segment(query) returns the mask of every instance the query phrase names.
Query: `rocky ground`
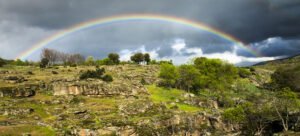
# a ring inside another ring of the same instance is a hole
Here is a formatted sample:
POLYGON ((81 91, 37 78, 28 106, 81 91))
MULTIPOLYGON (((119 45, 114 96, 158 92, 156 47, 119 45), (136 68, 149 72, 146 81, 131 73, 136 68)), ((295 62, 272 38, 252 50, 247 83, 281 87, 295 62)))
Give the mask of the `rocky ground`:
MULTIPOLYGON (((78 135, 82 136, 93 135, 108 135, 137 136, 156 135, 160 136, 169 135, 240 135, 239 126, 227 123, 223 121, 221 116, 222 110, 218 101, 203 96, 199 96, 179 90, 174 89, 166 90, 155 85, 158 81, 157 75, 160 67, 155 65, 148 66, 126 65, 118 66, 105 66, 106 72, 113 76, 114 81, 110 83, 95 79, 79 80, 79 74, 85 70, 90 69, 96 69, 93 67, 64 67, 60 66, 46 69, 40 69, 36 67, 7 67, 1 68, 0 73, 0 135, 78 135)), ((265 75, 263 79, 259 79, 254 76, 252 82, 258 86, 263 81, 267 81, 269 76, 265 75)))

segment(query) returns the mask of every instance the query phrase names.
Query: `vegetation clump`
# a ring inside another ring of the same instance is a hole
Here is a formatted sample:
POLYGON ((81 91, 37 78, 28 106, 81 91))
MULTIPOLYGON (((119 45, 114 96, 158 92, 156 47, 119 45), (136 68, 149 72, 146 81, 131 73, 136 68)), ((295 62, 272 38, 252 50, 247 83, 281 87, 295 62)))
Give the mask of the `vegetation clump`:
POLYGON ((79 78, 82 80, 90 78, 98 79, 102 79, 104 81, 108 82, 112 82, 113 80, 112 76, 108 74, 105 74, 105 69, 103 68, 96 68, 96 70, 88 70, 82 73, 81 74, 79 78))
POLYGON ((233 82, 238 76, 238 69, 232 65, 224 62, 218 59, 197 58, 194 60, 194 64, 186 65, 188 64, 178 66, 178 67, 168 63, 162 63, 160 71, 159 76, 162 80, 160 83, 161 86, 170 87, 181 89, 188 91, 192 91, 196 93, 201 89, 208 88, 214 90, 224 90, 230 87, 233 82))
POLYGON ((46 68, 48 66, 49 62, 50 61, 46 58, 42 58, 42 59, 40 63, 40 68, 46 68))
POLYGON ((271 77, 275 87, 280 88, 280 89, 288 87, 295 91, 300 92, 300 65, 296 65, 298 66, 288 67, 282 67, 277 69, 271 77))

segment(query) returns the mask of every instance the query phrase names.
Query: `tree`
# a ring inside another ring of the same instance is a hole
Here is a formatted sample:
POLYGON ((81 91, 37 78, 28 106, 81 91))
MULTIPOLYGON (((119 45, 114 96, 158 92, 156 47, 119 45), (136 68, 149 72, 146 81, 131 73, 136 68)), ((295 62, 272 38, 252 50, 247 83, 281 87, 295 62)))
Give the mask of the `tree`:
POLYGON ((68 61, 70 64, 74 64, 78 65, 79 64, 83 64, 85 59, 84 56, 83 56, 80 54, 71 54, 70 56, 69 54, 68 61))
POLYGON ((162 80, 160 84, 161 85, 167 87, 174 87, 177 79, 178 79, 178 73, 175 66, 170 64, 165 63, 160 66, 160 71, 159 76, 162 80))
POLYGON ((1 67, 7 63, 6 60, 5 60, 1 58, 0 59, 0 67, 1 67))
POLYGON ((191 90, 196 90, 200 88, 199 82, 199 78, 200 74, 199 72, 194 66, 190 65, 182 65, 178 67, 178 69, 179 77, 177 81, 177 85, 180 89, 187 90, 189 92, 191 90))
POLYGON ((236 67, 235 67, 231 64, 226 63, 218 59, 209 59, 202 57, 198 58, 197 57, 194 61, 194 66, 199 70, 200 74, 200 80, 201 88, 209 88, 217 90, 222 90, 227 88, 230 87, 233 82, 238 76, 238 71, 236 67))
POLYGON ((144 55, 141 53, 136 53, 132 56, 131 57, 131 61, 135 62, 135 63, 139 64, 144 61, 144 55))
POLYGON ((144 61, 145 61, 147 65, 149 65, 151 61, 150 55, 147 53, 145 53, 144 56, 144 61))
POLYGON ((116 53, 110 53, 108 56, 108 57, 113 63, 114 64, 119 64, 120 62, 119 58, 120 58, 118 54, 116 53))
POLYGON ((273 99, 272 104, 278 117, 281 121, 281 123, 284 129, 284 131, 288 131, 289 129, 289 123, 290 119, 289 117, 290 113, 296 113, 300 111, 300 101, 296 93, 291 91, 290 88, 285 88, 282 90, 277 92, 276 97, 273 97, 273 99))
POLYGON ((88 56, 85 62, 85 64, 91 66, 95 64, 95 62, 94 57, 90 56, 88 56))
POLYGON ((57 62, 55 61, 58 61, 60 56, 58 51, 51 49, 45 48, 42 50, 41 57, 43 59, 45 58, 49 60, 49 64, 51 65, 55 63, 57 62))
POLYGON ((40 64, 40 68, 46 68, 48 66, 49 62, 50 61, 46 58, 42 58, 40 64))

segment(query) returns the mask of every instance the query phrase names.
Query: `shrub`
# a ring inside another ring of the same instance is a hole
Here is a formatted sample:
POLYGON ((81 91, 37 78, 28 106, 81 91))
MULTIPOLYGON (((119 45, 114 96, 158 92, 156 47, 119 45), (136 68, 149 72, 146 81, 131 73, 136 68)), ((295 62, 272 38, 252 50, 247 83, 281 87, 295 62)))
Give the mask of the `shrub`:
POLYGON ((40 68, 46 68, 48 66, 49 62, 50 61, 46 58, 42 58, 42 59, 40 63, 40 68))
POLYGON ((91 66, 95 64, 95 62, 94 57, 91 56, 87 57, 87 58, 85 62, 86 65, 91 66))
POLYGON ((28 71, 27 74, 29 75, 33 75, 35 74, 31 71, 28 71))
POLYGON ((105 70, 104 68, 96 68, 96 70, 95 71, 91 70, 88 70, 84 72, 82 72, 79 78, 82 80, 90 78, 101 79, 104 81, 108 82, 112 82, 113 80, 112 76, 108 74, 105 74, 104 76, 105 70))
POLYGON ((0 67, 1 67, 6 64, 6 61, 4 59, 0 58, 0 67))
POLYGON ((52 71, 52 74, 58 74, 58 72, 56 71, 52 71))
POLYGON ((113 80, 112 76, 107 74, 105 74, 102 78, 102 80, 108 82, 112 82, 113 80))
POLYGON ((244 121, 245 119, 245 113, 242 107, 240 106, 236 106, 238 107, 230 108, 226 109, 223 114, 224 119, 230 122, 235 123, 240 123, 244 121))
POLYGON ((84 72, 80 75, 80 79, 83 80, 83 79, 92 78, 101 79, 104 73, 105 73, 105 69, 103 68, 98 68, 94 71, 92 70, 88 70, 84 72))
POLYGON ((300 65, 296 65, 298 66, 290 67, 280 68, 275 71, 271 76, 272 81, 278 89, 288 87, 290 88, 294 91, 300 91, 300 83, 299 85, 300 79, 300 65))
POLYGON ((144 78, 142 78, 140 82, 142 85, 146 85, 147 84, 144 78))

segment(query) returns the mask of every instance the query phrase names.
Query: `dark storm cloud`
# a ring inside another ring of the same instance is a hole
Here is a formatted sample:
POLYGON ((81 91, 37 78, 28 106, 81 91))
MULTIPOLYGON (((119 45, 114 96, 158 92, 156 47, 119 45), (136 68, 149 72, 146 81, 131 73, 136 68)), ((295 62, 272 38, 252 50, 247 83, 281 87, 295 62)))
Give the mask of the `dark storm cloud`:
POLYGON ((299 35, 300 31, 300 4, 299 0, 228 0, 224 1, 216 0, 153 0, 108 0, 90 0, 86 1, 74 0, 53 0, 49 1, 33 0, 1 0, 0 4, 1 16, 0 20, 7 19, 16 20, 27 24, 44 28, 53 29, 65 28, 71 25, 91 19, 114 15, 130 13, 148 13, 172 15, 180 17, 204 22, 210 25, 233 35, 247 42, 251 42, 263 40, 267 38, 276 36, 291 37, 299 35))
MULTIPOLYGON (((13 58, 36 43, 50 35, 61 30, 82 22, 97 18, 101 18, 115 15, 135 13, 160 14, 175 16, 201 22, 225 32, 243 41, 266 56, 279 56, 298 53, 300 48, 299 46, 300 28, 300 0, 190 0, 87 0, 0 0, 0 56, 13 58), (272 37, 277 37, 274 43, 271 44, 266 42, 272 37)), ((241 50, 236 50, 234 44, 215 35, 177 24, 146 21, 144 22, 135 22, 117 23, 70 35, 55 43, 46 47, 54 48, 68 52, 79 52, 85 55, 93 55, 98 58, 102 58, 110 52, 117 52, 126 49, 132 51, 139 47, 144 47, 147 51, 155 50, 159 57, 164 58, 173 54, 172 45, 176 39, 183 39, 187 49, 201 49, 202 54, 214 54, 211 56, 221 56, 213 53, 235 52, 235 56, 254 57, 249 51, 241 50)), ((194 53, 184 52, 180 55, 189 56, 194 53)), ((38 52, 32 56, 38 58, 38 52)))
POLYGON ((283 39, 280 37, 275 37, 273 38, 268 38, 268 39, 261 42, 255 43, 250 46, 261 53, 262 55, 269 56, 286 56, 299 55, 300 51, 300 39, 283 39))

